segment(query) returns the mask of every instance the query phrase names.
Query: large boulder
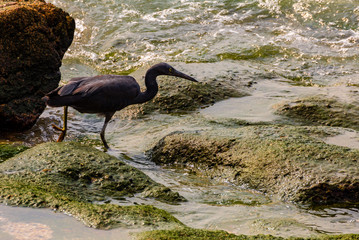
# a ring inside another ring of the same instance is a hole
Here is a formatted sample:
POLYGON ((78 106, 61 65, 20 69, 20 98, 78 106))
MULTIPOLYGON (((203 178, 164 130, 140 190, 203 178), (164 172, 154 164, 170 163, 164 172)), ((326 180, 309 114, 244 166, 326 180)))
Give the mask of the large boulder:
POLYGON ((332 128, 326 127, 310 127, 272 126, 249 126, 224 130, 216 130, 197 132, 173 133, 164 138, 152 149, 152 160, 158 164, 173 165, 186 168, 196 174, 224 180, 256 189, 270 195, 276 195, 283 200, 313 204, 359 203, 359 171, 358 166, 359 150, 333 145, 326 144, 320 138, 334 133, 332 128))
POLYGON ((28 129, 32 127, 45 108, 45 105, 41 99, 47 92, 57 87, 61 77, 59 69, 64 54, 72 42, 75 26, 74 19, 65 12, 51 4, 39 0, 37 1, 0 2, 0 131, 20 131, 28 129))

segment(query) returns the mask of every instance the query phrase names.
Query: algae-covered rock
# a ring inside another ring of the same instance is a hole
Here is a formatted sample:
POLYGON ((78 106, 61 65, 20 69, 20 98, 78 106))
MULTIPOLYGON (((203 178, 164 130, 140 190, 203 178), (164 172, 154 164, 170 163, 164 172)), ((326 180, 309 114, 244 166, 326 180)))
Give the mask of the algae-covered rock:
POLYGON ((137 240, 252 240, 256 239, 269 240, 281 240, 285 238, 280 237, 276 237, 268 235, 254 235, 256 236, 238 235, 232 234, 224 231, 216 230, 218 231, 200 229, 186 228, 179 228, 181 229, 167 230, 157 230, 140 233, 136 237, 137 240))
POLYGON ((323 127, 308 127, 268 126, 248 126, 224 130, 216 130, 193 133, 174 133, 163 138, 152 150, 152 160, 159 164, 174 165, 188 169, 199 175, 203 175, 250 186, 265 193, 278 195, 280 199, 315 204, 325 204, 342 202, 359 203, 359 170, 358 166, 359 150, 327 144, 317 138, 330 133, 330 129, 323 127))
POLYGON ((0 131, 21 131, 32 127, 45 108, 45 103, 40 99, 49 91, 57 87, 61 76, 59 69, 63 55, 72 42, 75 26, 74 19, 62 10, 41 0, 35 1, 0 1, 0 131))
POLYGON ((349 104, 341 102, 337 99, 333 98, 326 98, 323 96, 313 96, 315 97, 302 98, 291 102, 287 102, 280 104, 276 106, 276 113, 282 115, 304 122, 318 125, 322 125, 344 127, 359 130, 359 105, 354 103, 349 104))
MULTIPOLYGON (((241 97, 246 95, 244 91, 213 81, 193 83, 186 80, 165 76, 158 77, 159 91, 154 99, 141 105, 135 105, 128 107, 127 112, 137 112, 141 114, 147 114, 157 110, 161 113, 185 113, 189 111, 193 111, 201 107, 205 107, 213 104, 218 101, 232 97, 241 97)), ((138 81, 143 88, 143 81, 138 81)))
MULTIPOLYGON (((269 235, 236 235, 223 231, 206 230, 202 229, 184 228, 178 228, 180 229, 166 230, 159 230, 149 231, 137 234, 136 239, 139 240, 282 240, 286 239, 286 238, 269 235)), ((316 237, 303 238, 297 237, 291 237, 287 239, 294 240, 351 240, 359 240, 359 234, 328 235, 324 235, 316 237)))
POLYGON ((23 145, 10 143, 0 143, 0 163, 4 161, 9 158, 10 158, 19 153, 29 148, 23 145))
POLYGON ((126 164, 114 157, 87 146, 72 142, 64 143, 44 143, 27 150, 0 164, 0 201, 8 204, 35 207, 48 207, 69 213, 82 220, 89 226, 99 228, 106 228, 121 224, 157 224, 161 222, 168 222, 182 225, 179 221, 166 212, 150 206, 119 206, 111 204, 94 205, 93 201, 104 201, 131 196, 154 189, 159 192, 163 191, 165 193, 151 196, 159 200, 176 202, 184 200, 182 197, 166 188, 162 185, 155 182, 139 170, 126 164))
POLYGON ((204 82, 206 83, 193 83, 181 80, 182 81, 175 81, 167 77, 162 80, 159 88, 159 92, 158 96, 154 98, 152 102, 150 102, 144 106, 145 111, 154 110, 152 109, 159 110, 162 112, 168 113, 188 111, 192 111, 197 109, 200 107, 211 105, 218 101, 231 97, 239 97, 244 96, 244 93, 228 87, 219 84, 204 82))

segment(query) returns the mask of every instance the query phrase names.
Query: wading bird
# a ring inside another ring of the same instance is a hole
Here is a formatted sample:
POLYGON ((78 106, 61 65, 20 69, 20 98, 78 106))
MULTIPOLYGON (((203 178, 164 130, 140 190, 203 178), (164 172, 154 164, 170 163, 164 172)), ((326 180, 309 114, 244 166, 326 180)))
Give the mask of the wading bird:
POLYGON ((156 81, 157 76, 164 75, 174 76, 197 82, 194 78, 176 70, 167 63, 160 63, 153 66, 146 72, 145 81, 146 91, 141 92, 139 85, 133 77, 129 76, 109 75, 105 75, 90 77, 81 77, 71 79, 68 84, 57 88, 47 94, 43 99, 49 107, 57 107, 64 106, 63 127, 61 128, 53 124, 54 129, 62 131, 57 141, 60 142, 64 139, 67 129, 67 115, 68 105, 82 113, 97 113, 105 116, 105 120, 100 135, 105 148, 108 149, 109 147, 105 139, 105 130, 108 123, 116 111, 118 111, 129 105, 144 103, 154 98, 158 91, 158 85, 156 81))

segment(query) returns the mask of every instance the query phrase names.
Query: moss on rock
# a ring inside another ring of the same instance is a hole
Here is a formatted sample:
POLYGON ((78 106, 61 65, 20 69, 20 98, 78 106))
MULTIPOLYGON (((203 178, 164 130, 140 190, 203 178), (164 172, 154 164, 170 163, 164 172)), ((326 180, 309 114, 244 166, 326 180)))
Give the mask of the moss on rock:
POLYGON ((29 148, 23 145, 8 143, 0 143, 0 163, 4 161, 9 158, 10 158, 19 153, 29 148))
POLYGON ((111 204, 93 204, 92 202, 131 196, 135 194, 149 191, 153 188, 160 193, 149 197, 165 201, 177 202, 185 199, 176 193, 155 182, 139 170, 126 164, 114 157, 90 147, 72 142, 64 143, 44 143, 27 150, 0 164, 0 201, 12 205, 53 208, 70 214, 82 220, 89 226, 99 228, 109 228, 120 224, 157 224, 161 222, 168 222, 177 225, 181 223, 167 212, 151 206, 119 206, 111 204))
POLYGON ((192 83, 185 80, 178 81, 165 77, 161 82, 159 93, 157 97, 155 97, 153 101, 144 106, 145 111, 157 109, 163 112, 168 113, 188 111, 192 111, 205 106, 211 105, 218 101, 231 97, 240 97, 245 95, 236 90, 222 85, 214 85, 214 83, 192 83))
POLYGON ((237 235, 233 234, 223 231, 216 231, 199 229, 187 228, 179 228, 181 229, 167 230, 159 230, 144 232, 137 235, 137 240, 196 240, 252 240, 256 239, 271 240, 279 240, 284 238, 267 235, 255 235, 257 236, 237 235))
POLYGON ((323 96, 314 96, 312 97, 298 99, 294 101, 281 104, 276 106, 276 113, 282 115, 301 121, 317 125, 321 125, 343 127, 359 130, 359 108, 358 104, 352 103, 351 104, 340 102, 338 99, 332 98, 329 99, 323 96))
POLYGON ((269 126, 249 126, 229 129, 225 132, 217 130, 195 133, 177 133, 171 134, 162 139, 152 150, 152 160, 159 164, 173 165, 190 169, 197 174, 221 179, 239 184, 244 184, 268 194, 277 194, 281 199, 312 204, 328 204, 342 202, 359 203, 359 171, 357 167, 359 156, 359 151, 339 146, 325 144, 318 136, 328 134, 327 128, 309 127, 269 126))
MULTIPOLYGON (((137 234, 136 239, 139 240, 202 240, 282 240, 286 239, 286 238, 268 235, 237 235, 233 234, 223 231, 217 231, 200 229, 186 228, 178 228, 180 229, 168 230, 159 230, 149 231, 137 234)), ((339 239, 348 240, 359 240, 359 234, 344 234, 342 235, 323 235, 316 237, 303 238, 293 237, 287 238, 291 240, 335 240, 339 239)))
MULTIPOLYGON (((247 95, 244 91, 239 90, 229 86, 213 81, 201 82, 195 83, 185 80, 167 76, 160 76, 158 81, 159 87, 159 92, 153 100, 140 105, 134 105, 127 108, 127 113, 134 113, 147 114, 157 110, 161 113, 184 113, 195 110, 201 107, 205 107, 213 104, 218 101, 232 97, 241 97, 247 95)), ((138 81, 143 88, 143 81, 138 81)), ((139 73, 133 74, 138 78, 139 73)))

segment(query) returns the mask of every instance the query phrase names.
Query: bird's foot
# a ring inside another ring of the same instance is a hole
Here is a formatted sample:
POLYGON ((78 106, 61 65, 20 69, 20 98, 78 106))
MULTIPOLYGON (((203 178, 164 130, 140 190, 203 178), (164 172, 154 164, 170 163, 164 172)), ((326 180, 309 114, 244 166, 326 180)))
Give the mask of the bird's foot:
POLYGON ((61 128, 54 124, 52 124, 53 129, 57 130, 58 131, 63 131, 66 129, 62 128, 61 128))
POLYGON ((106 152, 110 149, 106 142, 104 142, 103 151, 106 152))
POLYGON ((60 131, 61 131, 61 133, 57 141, 57 142, 61 142, 63 141, 66 134, 66 128, 61 128, 53 124, 52 125, 52 126, 55 130, 60 131))

